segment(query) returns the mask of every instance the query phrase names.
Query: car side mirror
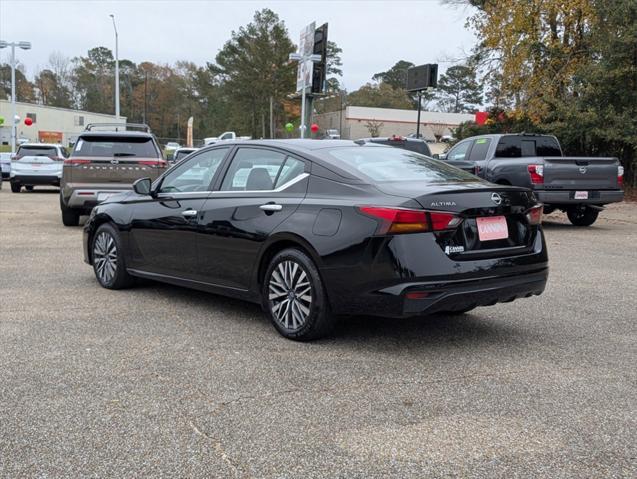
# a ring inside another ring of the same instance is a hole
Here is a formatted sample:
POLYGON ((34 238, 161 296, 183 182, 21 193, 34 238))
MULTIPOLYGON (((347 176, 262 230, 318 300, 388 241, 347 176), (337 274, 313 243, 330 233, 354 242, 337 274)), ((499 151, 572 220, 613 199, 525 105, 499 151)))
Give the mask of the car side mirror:
POLYGON ((151 195, 151 185, 152 183, 150 178, 146 177, 145 178, 141 178, 137 180, 133 183, 133 189, 137 194, 142 195, 151 195))

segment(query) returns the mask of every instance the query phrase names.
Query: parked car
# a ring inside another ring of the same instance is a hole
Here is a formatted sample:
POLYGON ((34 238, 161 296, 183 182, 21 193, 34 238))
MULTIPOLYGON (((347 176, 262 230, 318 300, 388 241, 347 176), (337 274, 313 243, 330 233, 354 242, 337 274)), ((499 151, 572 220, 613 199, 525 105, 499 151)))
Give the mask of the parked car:
POLYGON ((121 131, 121 125, 118 125, 120 131, 114 131, 108 124, 104 125, 105 130, 100 131, 101 124, 91 124, 80 135, 69 158, 64 163, 61 187, 60 202, 62 221, 65 226, 78 226, 80 215, 89 213, 94 206, 115 194, 132 189, 133 182, 141 177, 157 178, 167 167, 167 162, 163 159, 161 150, 155 138, 146 125, 128 124, 126 131, 121 131), (134 131, 135 127, 142 131, 134 131))
POLYGON ((0 153, 0 161, 1 179, 9 179, 11 167, 11 153, 6 152, 4 153, 0 153))
POLYGON ((170 163, 173 164, 178 162, 185 158, 185 157, 198 150, 198 148, 188 147, 181 147, 177 149, 176 149, 173 154, 172 160, 170 160, 170 163))
POLYGON ((558 209, 566 213, 571 223, 578 226, 588 226, 594 223, 605 204, 623 201, 623 168, 617 158, 587 157, 565 157, 556 137, 548 135, 522 134, 499 134, 472 137, 461 141, 451 148, 447 154, 440 157, 448 163, 466 170, 472 171, 477 175, 493 183, 531 188, 539 200, 543 202, 546 214, 558 209))
POLYGON ((324 135, 324 139, 340 139, 341 137, 339 130, 335 129, 326 129, 324 135))
POLYGON ((11 168, 9 174, 12 192, 19 193, 23 187, 30 191, 35 186, 46 185, 59 186, 62 174, 63 164, 66 155, 64 149, 61 145, 54 144, 34 143, 24 143, 18 147, 15 155, 11 161, 11 168))
POLYGON ((363 138, 356 141, 360 143, 367 143, 390 146, 416 152, 431 157, 431 151, 426 141, 420 139, 403 137, 394 135, 390 137, 383 137, 363 138))
POLYGON ((401 317, 437 312, 460 313, 482 306, 543 293, 549 268, 546 247, 540 224, 542 207, 527 188, 495 185, 436 160, 400 148, 364 147, 351 141, 267 140, 224 144, 203 148, 152 181, 149 177, 135 181, 134 190, 114 196, 94 208, 84 228, 84 260, 93 267, 99 285, 116 290, 131 285, 133 277, 143 277, 261 303, 275 327, 286 338, 306 341, 328 333, 338 314, 364 314, 401 317))

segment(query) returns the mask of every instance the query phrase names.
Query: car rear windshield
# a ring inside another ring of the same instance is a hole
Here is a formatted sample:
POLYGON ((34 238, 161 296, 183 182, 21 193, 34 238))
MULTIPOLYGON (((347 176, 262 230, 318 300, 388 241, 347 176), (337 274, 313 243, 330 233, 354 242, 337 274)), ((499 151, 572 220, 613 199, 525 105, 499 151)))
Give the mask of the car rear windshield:
POLYGON ((506 158, 532 157, 539 156, 563 156, 559 144, 556 139, 550 136, 503 136, 499 141, 496 151, 495 157, 506 158))
POLYGON ((80 138, 77 142, 71 156, 94 157, 132 157, 155 158, 159 157, 159 153, 151 137, 141 136, 131 136, 127 137, 106 135, 104 136, 89 136, 80 138))
POLYGON ((57 157, 59 153, 55 147, 45 146, 21 146, 18 151, 17 154, 18 157, 31 156, 38 156, 57 157))
POLYGON ((447 164, 407 150, 392 148, 378 148, 350 147, 326 150, 328 161, 359 178, 373 182, 421 181, 428 183, 470 182, 479 181, 475 176, 447 164))

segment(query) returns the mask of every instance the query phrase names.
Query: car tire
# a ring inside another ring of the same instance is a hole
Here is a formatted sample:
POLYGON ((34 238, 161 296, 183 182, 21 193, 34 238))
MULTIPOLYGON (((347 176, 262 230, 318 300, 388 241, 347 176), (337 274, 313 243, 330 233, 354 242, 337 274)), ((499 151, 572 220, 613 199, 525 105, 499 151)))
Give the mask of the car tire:
POLYGON ((133 283, 133 278, 127 273, 122 244, 119 233, 114 226, 108 223, 104 223, 98 227, 92 238, 90 251, 95 275, 98 282, 103 288, 116 290, 128 287, 133 283))
POLYGON ((63 201, 61 194, 60 196, 60 205, 62 217, 62 221, 65 226, 71 227, 79 225, 79 221, 80 215, 79 211, 73 209, 66 206, 63 201))
POLYGON ((281 335, 289 339, 299 341, 308 341, 322 337, 330 333, 337 319, 331 314, 327 297, 319 272, 314 263, 305 253, 298 249, 285 249, 274 256, 270 262, 265 274, 262 289, 262 300, 263 306, 274 326, 281 335))
POLYGON ((20 193, 21 189, 21 185, 17 183, 11 182, 11 191, 14 193, 20 193))
POLYGON ((570 207, 567 211, 567 215, 571 223, 576 226, 589 226, 593 224, 596 220, 599 214, 599 210, 588 207, 581 205, 576 205, 578 206, 570 207))
POLYGON ((33 191, 34 187, 32 185, 29 185, 25 186, 26 191, 30 191, 29 192, 33 191))

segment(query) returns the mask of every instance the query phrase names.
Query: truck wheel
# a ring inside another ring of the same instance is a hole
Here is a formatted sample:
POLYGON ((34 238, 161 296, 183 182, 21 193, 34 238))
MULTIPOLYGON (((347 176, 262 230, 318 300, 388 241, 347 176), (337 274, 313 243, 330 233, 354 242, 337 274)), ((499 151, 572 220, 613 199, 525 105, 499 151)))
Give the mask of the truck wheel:
POLYGON ((21 189, 21 185, 18 183, 11 182, 11 191, 14 193, 20 193, 21 189))
POLYGON ((600 211, 583 205, 576 205, 578 206, 570 207, 567 211, 567 215, 571 223, 576 226, 589 226, 593 224, 596 220, 600 211))
POLYGON ((60 194, 60 205, 62 216, 62 221, 65 226, 79 226, 79 221, 80 214, 78 211, 68 207, 64 203, 61 195, 60 194))

